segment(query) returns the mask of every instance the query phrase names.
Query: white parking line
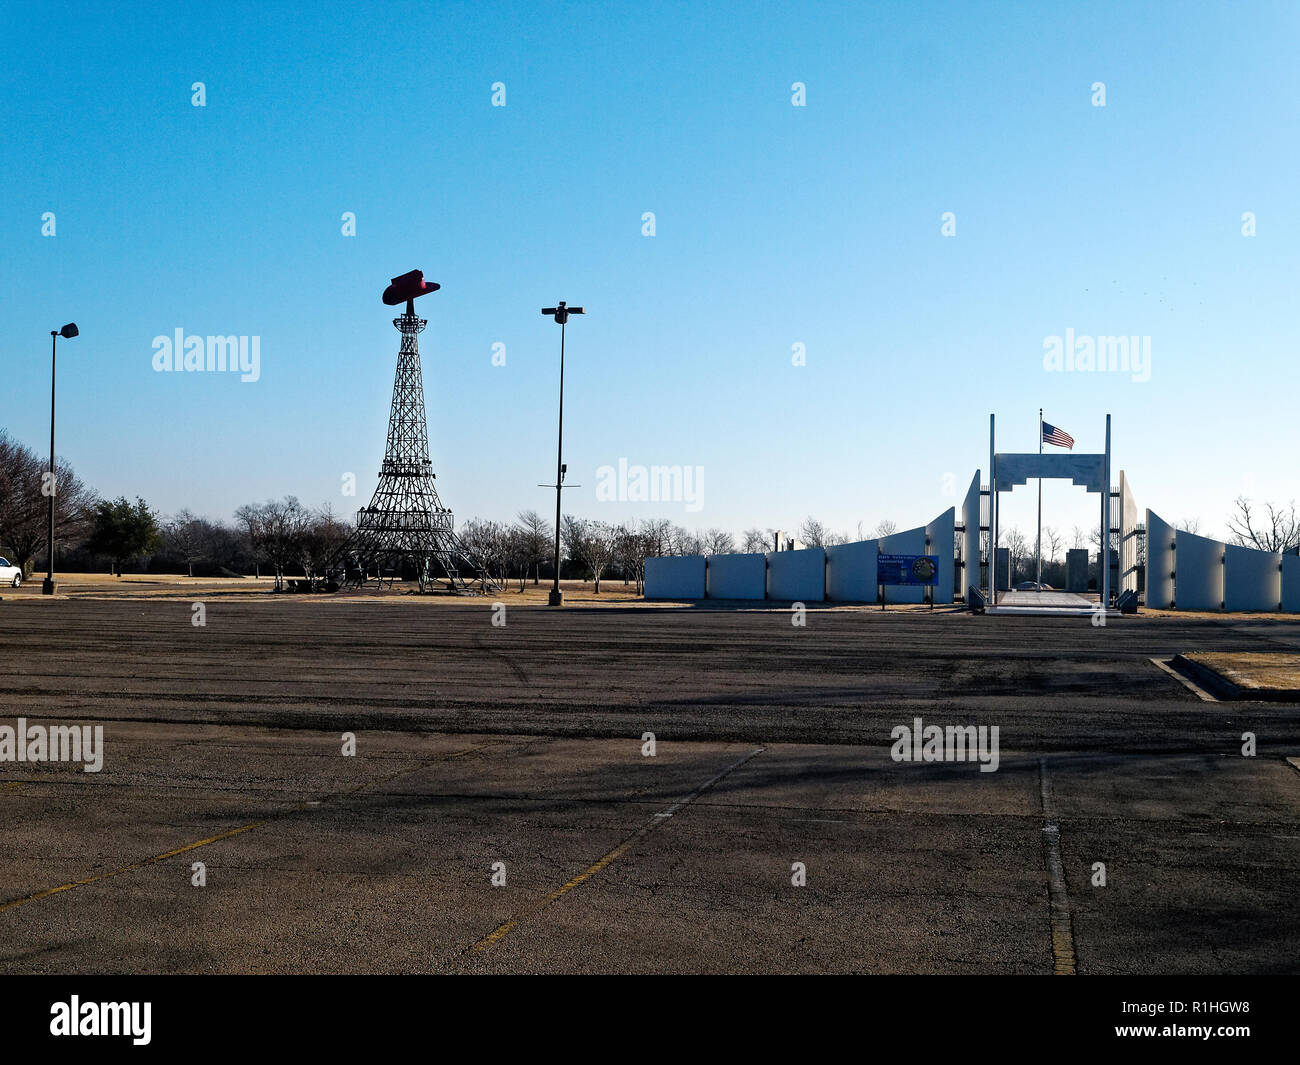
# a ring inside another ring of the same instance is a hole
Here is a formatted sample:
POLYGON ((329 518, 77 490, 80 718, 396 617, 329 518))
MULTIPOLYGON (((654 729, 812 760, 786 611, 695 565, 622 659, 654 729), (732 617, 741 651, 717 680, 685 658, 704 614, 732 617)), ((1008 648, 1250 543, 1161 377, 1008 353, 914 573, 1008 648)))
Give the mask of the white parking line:
POLYGON ((1049 875, 1049 908, 1052 932, 1052 947, 1054 959, 1054 975, 1076 975, 1076 963, 1071 918, 1060 850, 1060 833, 1047 768, 1047 758, 1041 758, 1039 762, 1040 778, 1040 800, 1045 821, 1043 835, 1046 862, 1049 875))

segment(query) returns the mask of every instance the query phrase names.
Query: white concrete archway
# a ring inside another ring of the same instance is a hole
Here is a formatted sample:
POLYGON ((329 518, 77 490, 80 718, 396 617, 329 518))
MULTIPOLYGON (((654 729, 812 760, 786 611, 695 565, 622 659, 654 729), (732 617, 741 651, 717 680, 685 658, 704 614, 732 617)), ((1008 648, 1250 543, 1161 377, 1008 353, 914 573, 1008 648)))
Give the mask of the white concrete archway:
POLYGON ((990 414, 990 452, 988 605, 996 608, 998 600, 996 562, 999 543, 999 493, 1027 483, 1032 479, 1067 479, 1091 492, 1101 494, 1101 527, 1098 582, 1102 609, 1108 608, 1110 599, 1110 536, 1111 416, 1106 415, 1105 452, 1096 454, 1066 453, 997 453, 995 438, 995 416, 990 414))

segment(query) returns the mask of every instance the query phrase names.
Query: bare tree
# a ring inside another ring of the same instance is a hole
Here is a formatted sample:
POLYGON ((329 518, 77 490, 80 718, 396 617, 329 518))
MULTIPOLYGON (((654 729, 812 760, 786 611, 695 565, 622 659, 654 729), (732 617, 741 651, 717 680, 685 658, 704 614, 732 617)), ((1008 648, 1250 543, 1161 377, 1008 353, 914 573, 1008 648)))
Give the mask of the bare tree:
POLYGON ((491 579, 498 584, 505 584, 512 561, 512 548, 510 530, 499 522, 474 518, 463 523, 457 535, 470 555, 477 559, 491 579))
POLYGON ((531 567, 536 584, 540 563, 538 549, 535 541, 519 524, 506 528, 506 551, 509 561, 508 567, 514 574, 518 581, 518 590, 521 594, 526 588, 529 571, 531 567))
POLYGON ((563 535, 570 556, 584 565, 590 570, 594 583, 595 594, 599 595, 602 575, 614 557, 620 531, 618 527, 603 522, 580 519, 567 515, 564 520, 563 535))
POLYGON ((644 594, 644 581, 645 561, 650 541, 644 531, 638 531, 626 526, 620 526, 617 531, 617 538, 615 550, 615 559, 623 570, 625 584, 629 579, 635 582, 637 594, 644 594))
POLYGON ((301 548, 301 541, 310 522, 310 516, 295 496, 287 496, 282 500, 242 506, 236 513, 236 519, 247 528, 249 539, 254 548, 262 552, 274 570, 276 591, 283 591, 285 566, 296 560, 301 548))
POLYGON ((707 554, 705 543, 700 535, 679 526, 674 526, 670 534, 671 550, 666 553, 682 556, 702 556, 707 554))
POLYGON ((897 524, 893 521, 889 519, 884 519, 877 523, 874 532, 875 538, 883 538, 894 534, 897 530, 897 524))
POLYGON ((209 557, 211 545, 211 530, 208 522, 197 517, 187 509, 182 509, 163 527, 163 544, 164 550, 176 555, 186 564, 188 577, 194 577, 194 564, 209 557))
POLYGON ((1022 572, 1025 560, 1029 554, 1027 537, 1014 525, 1004 533, 1003 544, 1008 550, 1009 556, 1011 581, 1014 585, 1017 576, 1022 572))
POLYGON ((327 502, 319 510, 306 512, 300 532, 295 539, 296 557, 303 570, 309 588, 314 588, 340 567, 342 550, 351 535, 351 526, 335 517, 331 505, 327 502))
POLYGON ((807 546, 816 548, 825 547, 830 537, 830 531, 824 524, 814 517, 810 516, 800 525, 797 538, 807 546))
MULTIPOLYGON (((1201 518, 1197 517, 1188 517, 1182 519, 1176 523, 1175 528, 1194 534, 1199 534, 1202 526, 1201 518)), ((1242 500, 1237 500, 1239 507, 1242 500)), ((1095 535, 1094 543, 1098 542, 1095 535)))
POLYGON ((1064 542, 1064 535, 1055 527, 1048 526, 1043 528, 1043 542, 1047 549, 1047 561, 1053 563, 1057 561, 1064 542))
POLYGON ((536 586, 539 582, 540 563, 553 555, 554 530, 552 525, 534 510, 529 509, 518 513, 515 527, 519 534, 519 551, 527 557, 525 565, 533 567, 533 582, 536 586))
POLYGON ((707 554, 727 554, 735 551, 735 542, 731 533, 717 528, 710 528, 703 536, 707 554))
POLYGON ((90 532, 99 498, 76 475, 72 468, 62 459, 56 459, 54 477, 50 479, 47 462, 0 430, 0 542, 5 548, 11 561, 28 574, 38 553, 44 549, 48 533, 49 497, 53 493, 55 505, 55 545, 81 542, 90 532))
POLYGON ((1242 496, 1235 500, 1236 513, 1227 522, 1231 540, 1235 544, 1272 552, 1295 552, 1300 545, 1300 524, 1297 519, 1295 502, 1291 501, 1286 507, 1266 502, 1262 516, 1257 512, 1248 498, 1242 496))
POLYGON ((743 552, 748 553, 762 553, 774 548, 774 537, 770 532, 765 532, 756 526, 745 531, 742 535, 743 552))
POLYGON ((658 557, 672 553, 674 527, 668 519, 642 519, 639 528, 639 533, 645 540, 646 557, 658 557))

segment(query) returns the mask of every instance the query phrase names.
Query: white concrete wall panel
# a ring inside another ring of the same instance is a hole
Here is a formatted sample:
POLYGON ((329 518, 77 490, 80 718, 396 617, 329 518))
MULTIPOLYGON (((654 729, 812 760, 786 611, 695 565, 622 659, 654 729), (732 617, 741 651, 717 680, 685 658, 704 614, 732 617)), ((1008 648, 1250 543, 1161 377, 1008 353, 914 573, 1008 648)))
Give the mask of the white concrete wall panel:
POLYGON ((961 596, 965 595, 968 587, 973 586, 979 588, 981 584, 979 567, 980 561, 980 520, 981 516, 980 471, 977 470, 962 504, 963 544, 962 557, 965 564, 962 585, 958 592, 961 596))
POLYGON ((1283 612, 1300 613, 1300 555, 1290 554, 1283 554, 1282 559, 1281 588, 1281 599, 1283 612))
POLYGON ((777 551, 768 553, 767 598, 780 601, 819 602, 825 600, 826 566, 826 552, 819 547, 800 550, 777 551))
POLYGON ((1224 586, 1222 561, 1226 545, 1222 542, 1177 529, 1175 536, 1175 601, 1178 609, 1216 611, 1223 609, 1224 586))
MULTIPOLYGON (((938 605, 953 603, 955 572, 955 533, 956 513, 955 508, 950 508, 926 526, 926 534, 929 541, 929 548, 924 553, 938 556, 938 572, 933 601, 938 605)), ((962 588, 963 597, 966 589, 962 588)))
MULTIPOLYGON (((896 533, 878 540, 880 554, 922 555, 932 553, 925 549, 926 527, 920 527, 896 533)), ((920 603, 924 601, 925 588, 921 586, 887 586, 885 590, 886 603, 920 603)))
POLYGON ((1228 611, 1277 611, 1281 600, 1281 554, 1229 544, 1225 549, 1224 580, 1224 609, 1228 611))
POLYGON ((827 564, 826 577, 826 598, 833 601, 872 602, 877 601, 877 541, 870 540, 832 546, 826 549, 827 564))
POLYGON ((1153 609, 1170 609, 1174 600, 1174 545, 1175 535, 1173 527, 1148 508, 1146 512, 1147 538, 1147 553, 1145 605, 1153 609))
POLYGON ((703 556, 683 556, 679 557, 650 557, 645 560, 645 599, 673 599, 688 600, 703 599, 705 595, 705 560, 703 556))
POLYGON ((1137 551, 1138 543, 1137 527, 1141 519, 1125 472, 1121 469, 1119 486, 1120 490, 1120 513, 1117 520, 1112 515, 1112 524, 1120 529, 1119 564, 1119 591, 1128 590, 1136 591, 1138 587, 1137 551))
POLYGON ((707 596, 711 599, 764 599, 766 594, 766 555, 761 553, 747 554, 728 554, 707 556, 707 596))

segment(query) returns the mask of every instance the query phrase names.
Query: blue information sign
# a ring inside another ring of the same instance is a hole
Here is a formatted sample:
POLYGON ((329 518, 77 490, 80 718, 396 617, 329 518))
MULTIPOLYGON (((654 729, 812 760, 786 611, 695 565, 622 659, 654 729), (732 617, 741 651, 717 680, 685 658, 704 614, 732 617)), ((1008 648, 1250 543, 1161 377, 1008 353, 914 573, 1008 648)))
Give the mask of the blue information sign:
POLYGON ((879 554, 877 566, 877 584, 891 586, 909 585, 933 585, 937 583, 938 567, 938 556, 920 555, 879 554))

